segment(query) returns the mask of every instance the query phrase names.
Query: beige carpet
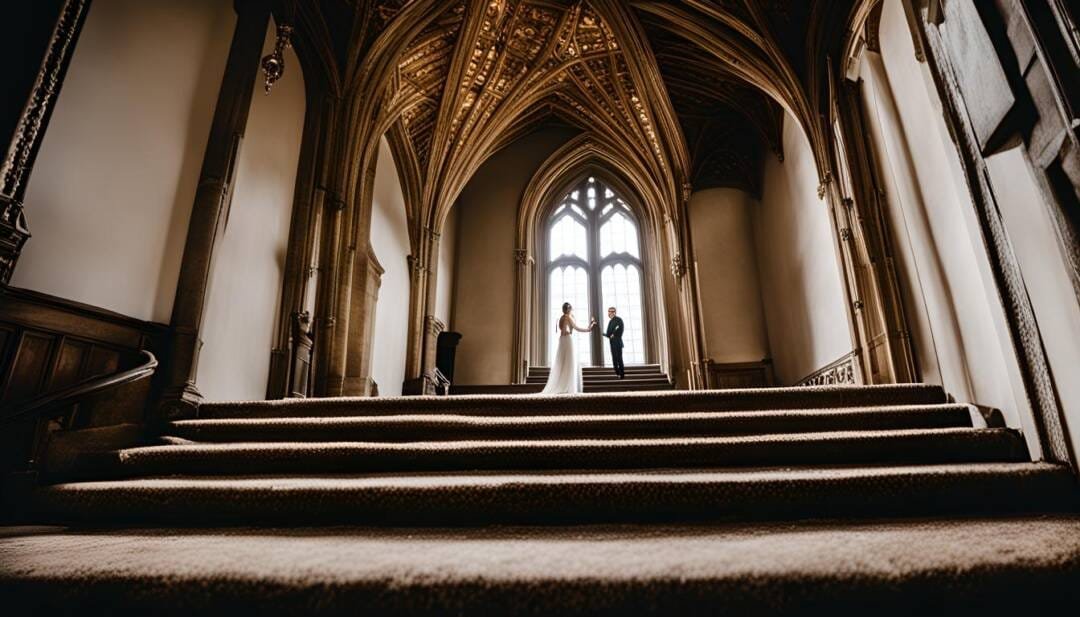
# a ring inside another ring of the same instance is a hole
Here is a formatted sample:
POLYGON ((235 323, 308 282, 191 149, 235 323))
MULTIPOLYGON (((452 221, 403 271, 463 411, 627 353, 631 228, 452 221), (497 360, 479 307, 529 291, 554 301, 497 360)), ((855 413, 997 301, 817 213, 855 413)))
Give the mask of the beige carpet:
POLYGON ((329 529, 149 530, 69 530, 62 528, 4 528, 0 533, 0 606, 41 614, 200 614, 206 611, 240 614, 647 614, 871 614, 876 615, 987 614, 1044 615, 1056 605, 1080 607, 1080 516, 1016 518, 802 523, 707 526, 618 526, 551 528, 408 529, 334 528, 329 529))

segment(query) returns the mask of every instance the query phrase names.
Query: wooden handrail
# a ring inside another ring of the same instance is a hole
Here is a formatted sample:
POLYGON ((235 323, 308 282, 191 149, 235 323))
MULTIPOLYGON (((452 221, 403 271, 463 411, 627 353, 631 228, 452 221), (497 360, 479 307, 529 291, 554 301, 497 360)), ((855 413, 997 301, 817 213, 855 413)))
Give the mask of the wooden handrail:
POLYGON ((153 374, 158 364, 156 357, 149 350, 139 350, 144 362, 137 367, 106 375, 94 377, 55 392, 44 394, 21 404, 10 410, 0 411, 0 425, 33 416, 41 417, 52 411, 74 404, 84 397, 118 386, 141 380, 153 374))

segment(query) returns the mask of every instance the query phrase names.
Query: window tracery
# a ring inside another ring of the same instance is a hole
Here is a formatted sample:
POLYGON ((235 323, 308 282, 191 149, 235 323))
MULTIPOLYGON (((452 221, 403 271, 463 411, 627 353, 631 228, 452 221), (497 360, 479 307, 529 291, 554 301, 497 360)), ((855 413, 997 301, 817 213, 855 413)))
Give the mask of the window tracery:
POLYGON ((558 334, 554 326, 560 317, 562 302, 571 302, 579 325, 586 325, 590 316, 600 321, 600 329, 587 334, 577 334, 576 346, 580 365, 611 365, 609 345, 601 335, 607 323, 606 308, 614 305, 624 322, 624 359, 627 364, 640 364, 646 361, 644 327, 643 274, 640 228, 629 205, 601 180, 590 175, 566 193, 549 216, 546 228, 546 273, 547 323, 544 327, 549 330, 547 349, 549 363, 556 347, 558 334))

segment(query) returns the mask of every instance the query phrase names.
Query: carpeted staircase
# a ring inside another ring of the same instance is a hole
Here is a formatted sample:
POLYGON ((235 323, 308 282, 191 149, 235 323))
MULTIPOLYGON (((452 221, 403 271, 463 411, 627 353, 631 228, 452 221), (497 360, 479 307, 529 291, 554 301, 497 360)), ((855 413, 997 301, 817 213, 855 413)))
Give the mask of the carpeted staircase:
MULTIPOLYGON (((610 367, 582 367, 582 385, 584 393, 612 393, 642 391, 666 391, 675 389, 674 383, 658 364, 627 366, 624 379, 619 379, 610 367)), ((515 395, 540 393, 547 381, 550 371, 549 367, 531 366, 528 372, 525 383, 518 384, 486 385, 467 385, 455 384, 451 386, 451 394, 470 395, 483 394, 515 395)))
POLYGON ((950 403, 938 386, 907 385, 616 394, 297 400, 206 404, 196 419, 172 422, 148 445, 53 457, 50 483, 18 499, 17 522, 74 526, 62 531, 0 537, 0 599, 56 611, 66 602, 153 611, 184 612, 242 608, 266 612, 561 613, 751 612, 757 614, 815 614, 820 610, 868 610, 896 615, 941 606, 1005 608, 1001 585, 1040 584, 1075 598, 1080 580, 1080 541, 1055 544, 1048 537, 1080 531, 1074 477, 1066 466, 1030 462, 1023 438, 1014 430, 987 424, 972 407, 950 403), (949 555, 928 555, 947 546, 949 555))
MULTIPOLYGON (((624 378, 620 380, 611 367, 582 367, 582 387, 584 392, 591 393, 674 390, 673 383, 659 364, 626 365, 624 378)), ((546 383, 550 371, 550 367, 530 366, 526 380, 526 384, 542 386, 546 383)))

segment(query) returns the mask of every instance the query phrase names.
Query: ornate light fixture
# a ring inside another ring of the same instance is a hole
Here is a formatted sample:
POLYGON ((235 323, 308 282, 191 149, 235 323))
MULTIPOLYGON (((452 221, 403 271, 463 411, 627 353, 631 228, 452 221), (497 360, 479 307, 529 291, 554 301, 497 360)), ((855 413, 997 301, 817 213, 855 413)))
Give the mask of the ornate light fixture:
POLYGON ((264 84, 265 94, 269 96, 272 86, 283 76, 285 69, 284 50, 291 47, 291 37, 293 30, 292 26, 285 24, 280 24, 277 28, 275 47, 273 52, 262 59, 261 66, 265 76, 264 84))

